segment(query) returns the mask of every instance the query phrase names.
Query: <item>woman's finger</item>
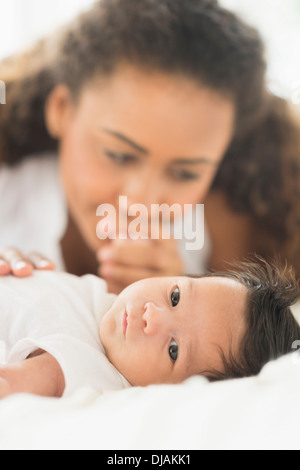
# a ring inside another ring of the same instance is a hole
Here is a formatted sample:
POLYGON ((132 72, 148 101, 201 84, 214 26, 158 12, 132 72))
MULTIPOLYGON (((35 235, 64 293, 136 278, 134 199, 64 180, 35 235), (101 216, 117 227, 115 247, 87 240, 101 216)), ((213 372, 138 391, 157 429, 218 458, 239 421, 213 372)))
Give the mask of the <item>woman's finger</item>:
POLYGON ((138 268, 143 268, 161 271, 174 271, 178 274, 179 265, 181 264, 181 258, 178 252, 178 246, 174 244, 174 240, 162 241, 140 240, 135 241, 129 240, 117 240, 104 247, 98 252, 97 257, 101 264, 109 262, 126 265, 138 268))
POLYGON ((0 257, 0 276, 5 276, 11 273, 11 269, 9 263, 2 258, 4 257, 0 257))
POLYGON ((2 250, 0 254, 2 259, 10 266, 11 273, 17 277, 26 277, 31 275, 33 271, 33 267, 29 260, 18 250, 14 248, 7 248, 2 250))
POLYGON ((159 272, 154 270, 150 270, 139 268, 119 265, 111 264, 99 266, 99 275, 107 281, 116 283, 124 288, 130 284, 143 279, 151 277, 159 276, 159 272))
POLYGON ((47 258, 38 253, 34 252, 33 252, 29 254, 28 258, 30 262, 31 262, 35 269, 40 270, 55 270, 55 266, 54 263, 47 258))

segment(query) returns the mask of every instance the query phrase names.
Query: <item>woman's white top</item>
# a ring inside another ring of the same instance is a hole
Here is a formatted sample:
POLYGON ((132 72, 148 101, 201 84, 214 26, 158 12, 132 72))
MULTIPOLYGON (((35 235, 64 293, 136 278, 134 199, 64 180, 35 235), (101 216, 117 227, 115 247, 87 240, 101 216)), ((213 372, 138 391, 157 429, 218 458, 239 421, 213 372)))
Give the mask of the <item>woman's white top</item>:
MULTIPOLYGON (((4 166, 0 167, 0 248, 15 247, 26 253, 36 251, 51 259, 59 270, 64 270, 64 264, 61 251, 60 242, 66 230, 67 224, 67 207, 58 168, 58 159, 56 155, 51 154, 38 157, 28 157, 20 164, 12 168, 4 166)), ((193 251, 187 251, 185 248, 188 241, 184 239, 178 240, 180 252, 184 261, 186 274, 205 274, 211 248, 208 234, 205 229, 204 246, 201 250, 193 251)))
POLYGON ((50 155, 39 158, 28 158, 20 164, 12 168, 0 166, 0 248, 13 247, 20 249, 26 254, 32 251, 36 251, 49 258, 56 264, 57 269, 64 270, 64 265, 60 245, 60 241, 65 233, 67 222, 67 209, 59 176, 57 157, 50 155))
POLYGON ((60 365, 64 375, 66 387, 63 395, 68 396, 80 388, 87 388, 99 391, 121 389, 130 386, 127 381, 108 360, 99 337, 99 329, 103 316, 109 309, 117 296, 108 293, 105 281, 95 276, 89 275, 78 277, 66 273, 46 271, 36 271, 32 276, 21 280, 11 276, 0 278, 0 363, 8 364, 15 363, 25 360, 30 354, 39 349, 45 350, 53 356, 60 365))

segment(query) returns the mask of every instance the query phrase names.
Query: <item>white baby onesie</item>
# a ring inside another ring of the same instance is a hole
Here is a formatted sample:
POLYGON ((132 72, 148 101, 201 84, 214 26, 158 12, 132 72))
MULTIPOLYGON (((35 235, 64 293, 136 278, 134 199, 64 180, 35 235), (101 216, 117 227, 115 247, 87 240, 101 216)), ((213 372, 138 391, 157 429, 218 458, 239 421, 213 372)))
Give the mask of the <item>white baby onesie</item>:
POLYGON ((78 277, 69 274, 58 272, 41 272, 35 271, 33 276, 25 279, 17 279, 12 276, 0 278, 0 361, 7 364, 24 360, 33 352, 38 349, 42 349, 50 353, 59 363, 64 374, 66 385, 64 396, 68 396, 77 389, 84 387, 91 388, 99 391, 125 388, 130 385, 126 380, 107 359, 99 337, 99 327, 103 316, 111 306, 117 296, 107 293, 106 282, 95 276, 89 275, 78 277))

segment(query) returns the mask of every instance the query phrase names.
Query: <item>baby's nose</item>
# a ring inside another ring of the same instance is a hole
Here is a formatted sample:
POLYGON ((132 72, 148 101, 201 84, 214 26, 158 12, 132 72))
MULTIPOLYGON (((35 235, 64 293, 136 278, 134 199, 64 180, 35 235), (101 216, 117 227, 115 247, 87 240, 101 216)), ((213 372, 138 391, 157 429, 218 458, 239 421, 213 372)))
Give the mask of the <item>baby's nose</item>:
POLYGON ((167 313, 164 309, 159 307, 150 301, 145 304, 143 317, 144 323, 144 332, 148 335, 153 335, 159 332, 163 332, 167 327, 169 322, 167 313))

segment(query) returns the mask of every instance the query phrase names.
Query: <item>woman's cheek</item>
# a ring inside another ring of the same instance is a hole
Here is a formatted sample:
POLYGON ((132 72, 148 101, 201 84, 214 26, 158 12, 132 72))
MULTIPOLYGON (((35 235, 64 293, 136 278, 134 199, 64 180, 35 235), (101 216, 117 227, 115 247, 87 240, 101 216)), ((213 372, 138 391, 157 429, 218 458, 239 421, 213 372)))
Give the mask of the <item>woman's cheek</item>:
POLYGON ((92 159, 87 157, 86 159, 74 158, 73 163, 65 165, 64 174, 65 185, 71 193, 72 199, 95 210, 101 203, 114 203, 114 194, 119 192, 118 182, 113 173, 99 163, 95 163, 92 159))

